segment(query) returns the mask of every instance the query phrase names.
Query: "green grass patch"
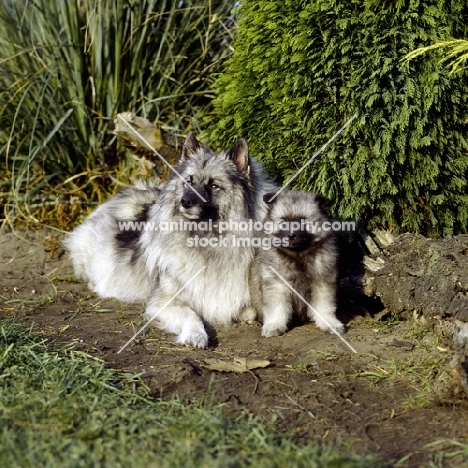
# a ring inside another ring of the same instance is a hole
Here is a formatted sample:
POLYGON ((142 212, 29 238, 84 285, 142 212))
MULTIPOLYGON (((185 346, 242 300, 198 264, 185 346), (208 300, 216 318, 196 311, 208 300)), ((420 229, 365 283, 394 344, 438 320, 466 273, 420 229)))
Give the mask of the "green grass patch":
POLYGON ((384 380, 395 379, 405 380, 410 383, 414 390, 412 394, 404 396, 400 401, 401 407, 405 410, 427 407, 433 403, 437 397, 439 389, 450 376, 447 360, 447 356, 436 356, 429 353, 427 356, 418 358, 400 359, 393 357, 386 361, 383 366, 374 366, 358 374, 359 377, 368 377, 375 386, 384 380))
POLYGON ((172 401, 160 401, 151 397, 139 377, 107 369, 102 362, 70 347, 52 351, 45 342, 16 326, 3 325, 0 335, 0 419, 2 430, 0 446, 0 458, 2 466, 17 467, 155 467, 235 467, 239 466, 272 467, 371 467, 380 466, 378 462, 367 457, 343 454, 330 447, 317 445, 299 446, 288 436, 276 433, 271 425, 262 424, 250 415, 231 422, 226 416, 221 405, 204 402, 186 404, 176 399, 172 401))
POLYGON ((386 314, 377 319, 373 319, 372 322, 372 326, 376 328, 383 328, 392 327, 397 324, 401 322, 402 320, 398 312, 391 312, 390 313, 386 313, 386 314))

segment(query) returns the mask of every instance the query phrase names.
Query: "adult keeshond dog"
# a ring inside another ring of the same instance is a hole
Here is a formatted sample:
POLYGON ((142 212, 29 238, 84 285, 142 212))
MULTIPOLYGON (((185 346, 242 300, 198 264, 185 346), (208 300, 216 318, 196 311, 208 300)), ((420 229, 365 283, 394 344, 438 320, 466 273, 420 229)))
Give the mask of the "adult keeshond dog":
POLYGON ((249 288, 249 276, 254 258, 254 246, 250 241, 256 234, 254 230, 248 228, 249 222, 262 221, 267 206, 262 202, 263 193, 276 188, 266 177, 261 168, 249 155, 246 140, 240 139, 230 148, 217 153, 199 143, 192 132, 186 139, 180 161, 167 181, 158 189, 128 189, 104 204, 70 235, 66 242, 78 275, 89 280, 90 287, 102 297, 113 297, 125 301, 147 301, 145 316, 165 331, 178 334, 177 343, 203 348, 209 344, 205 324, 228 323, 233 320, 253 320, 255 316, 249 288))
POLYGON ((268 205, 268 211, 264 223, 265 235, 271 239, 271 249, 258 249, 258 258, 260 273, 263 323, 262 335, 266 337, 284 335, 293 316, 314 321, 321 330, 343 333, 344 326, 336 317, 337 261, 337 248, 327 213, 329 200, 322 196, 303 191, 283 191, 277 195, 270 193, 264 195, 264 200, 268 205))

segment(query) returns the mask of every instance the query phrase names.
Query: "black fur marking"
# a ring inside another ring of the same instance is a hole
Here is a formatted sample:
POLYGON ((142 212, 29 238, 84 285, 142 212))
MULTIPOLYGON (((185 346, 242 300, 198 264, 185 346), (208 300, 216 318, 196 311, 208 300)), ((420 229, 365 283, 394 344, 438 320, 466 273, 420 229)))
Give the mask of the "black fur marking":
MULTIPOLYGON (((128 249, 133 250, 131 259, 131 263, 134 264, 138 260, 140 253, 138 246, 138 242, 140 238, 142 230, 123 230, 114 235, 117 243, 117 247, 121 249, 128 249)), ((146 222, 148 218, 148 213, 150 208, 153 204, 145 204, 140 212, 133 221, 136 222, 146 222)))
POLYGON ((271 198, 273 198, 275 195, 276 194, 272 192, 270 193, 265 193, 263 196, 263 201, 268 204, 273 204, 277 198, 276 196, 272 201, 271 198))

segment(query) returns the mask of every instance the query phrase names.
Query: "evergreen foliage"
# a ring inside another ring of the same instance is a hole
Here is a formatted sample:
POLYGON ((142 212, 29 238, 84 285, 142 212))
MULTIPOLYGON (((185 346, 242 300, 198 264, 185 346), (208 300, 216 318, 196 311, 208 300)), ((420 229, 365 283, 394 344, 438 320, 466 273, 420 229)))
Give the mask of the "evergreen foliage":
POLYGON ((290 186, 318 192, 332 199, 334 215, 361 220, 368 228, 380 227, 437 236, 467 231, 468 211, 468 141, 468 73, 449 76, 449 71, 439 64, 440 56, 437 52, 406 62, 401 61, 411 50, 456 37, 468 37, 468 6, 464 0, 312 0, 243 0, 239 9, 239 32, 236 38, 234 54, 217 83, 219 120, 211 128, 211 139, 223 146, 240 135, 248 139, 252 153, 259 157, 283 184, 355 113, 358 117, 347 130, 314 161, 290 186))

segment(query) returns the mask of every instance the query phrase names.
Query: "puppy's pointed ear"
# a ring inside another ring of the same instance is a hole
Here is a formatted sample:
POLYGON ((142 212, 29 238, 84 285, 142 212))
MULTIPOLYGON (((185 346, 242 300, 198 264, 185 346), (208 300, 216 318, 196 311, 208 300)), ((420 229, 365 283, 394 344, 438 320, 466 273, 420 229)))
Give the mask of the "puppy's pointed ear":
POLYGON ((274 196, 278 194, 272 192, 270 193, 265 193, 263 196, 263 201, 268 204, 270 205, 276 202, 277 198, 278 197, 274 196))
POLYGON ((248 149, 247 142, 243 138, 236 141, 234 145, 226 151, 228 158, 234 162, 239 172, 249 174, 250 172, 248 149))
POLYGON ((182 151, 181 160, 182 161, 187 161, 197 153, 197 151, 201 146, 199 142, 196 137, 194 132, 190 132, 187 137, 184 143, 182 151))
POLYGON ((329 199, 322 195, 315 194, 315 201, 319 207, 324 213, 329 214, 329 211, 331 206, 331 202, 329 199))

